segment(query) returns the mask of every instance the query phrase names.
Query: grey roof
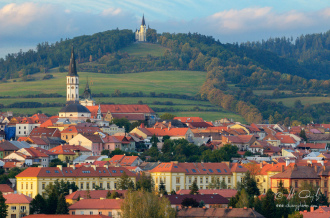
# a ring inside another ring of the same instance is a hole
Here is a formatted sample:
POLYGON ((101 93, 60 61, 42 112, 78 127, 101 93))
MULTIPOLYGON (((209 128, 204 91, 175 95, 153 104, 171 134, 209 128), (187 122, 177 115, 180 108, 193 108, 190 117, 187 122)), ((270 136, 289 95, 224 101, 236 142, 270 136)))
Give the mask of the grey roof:
POLYGON ((91 155, 80 155, 80 156, 73 160, 74 165, 76 163, 82 163, 91 155))
POLYGON ((78 77, 77 71, 76 69, 76 65, 74 51, 73 45, 72 48, 70 60, 69 71, 67 76, 74 76, 78 77))
POLYGON ((69 104, 61 109, 60 112, 68 112, 66 113, 73 112, 87 113, 91 113, 90 112, 85 106, 81 105, 78 103, 72 103, 74 104, 69 104))
POLYGON ((24 148, 30 148, 31 147, 30 144, 25 141, 20 141, 22 142, 18 141, 9 141, 9 142, 19 148, 19 149, 24 148))

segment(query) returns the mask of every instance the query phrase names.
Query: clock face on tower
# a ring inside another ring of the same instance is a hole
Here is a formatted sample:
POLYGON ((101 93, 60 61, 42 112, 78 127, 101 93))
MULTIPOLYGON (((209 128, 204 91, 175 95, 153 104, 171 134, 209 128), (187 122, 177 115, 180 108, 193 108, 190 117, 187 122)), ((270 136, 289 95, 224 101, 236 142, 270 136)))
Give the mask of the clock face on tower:
POLYGON ((71 86, 71 89, 74 89, 74 86, 71 86))

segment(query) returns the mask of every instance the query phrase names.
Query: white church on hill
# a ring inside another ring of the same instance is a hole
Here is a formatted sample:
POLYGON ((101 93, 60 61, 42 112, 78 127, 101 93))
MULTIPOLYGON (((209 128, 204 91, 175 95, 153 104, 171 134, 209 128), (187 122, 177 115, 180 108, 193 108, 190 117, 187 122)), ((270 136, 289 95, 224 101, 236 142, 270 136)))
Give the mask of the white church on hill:
POLYGON ((140 30, 136 30, 135 35, 136 42, 137 41, 144 42, 148 41, 146 39, 146 26, 145 22, 144 15, 143 16, 141 26, 140 25, 140 30))

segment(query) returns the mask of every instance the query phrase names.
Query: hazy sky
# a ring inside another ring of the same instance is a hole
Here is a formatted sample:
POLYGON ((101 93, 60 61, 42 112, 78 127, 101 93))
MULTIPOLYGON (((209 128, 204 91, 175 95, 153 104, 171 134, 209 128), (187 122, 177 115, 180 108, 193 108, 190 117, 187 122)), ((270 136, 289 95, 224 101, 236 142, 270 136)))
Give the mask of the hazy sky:
POLYGON ((220 0, 142 0, 138 1, 133 0, 0 0, 0 57, 9 52, 16 52, 21 48, 25 50, 32 48, 39 42, 54 42, 61 39, 70 38, 85 34, 90 34, 116 28, 123 29, 134 29, 139 28, 143 12, 148 26, 155 29, 160 33, 165 32, 175 33, 182 32, 198 32, 202 34, 210 35, 224 43, 251 41, 281 36, 291 36, 295 38, 301 34, 325 32, 330 29, 330 0, 220 0))

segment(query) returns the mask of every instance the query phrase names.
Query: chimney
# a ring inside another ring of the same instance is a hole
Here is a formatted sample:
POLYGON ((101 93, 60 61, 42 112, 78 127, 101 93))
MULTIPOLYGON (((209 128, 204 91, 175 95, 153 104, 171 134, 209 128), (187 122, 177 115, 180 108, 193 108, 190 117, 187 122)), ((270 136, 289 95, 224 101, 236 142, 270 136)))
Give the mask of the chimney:
POLYGON ((61 169, 59 170, 62 171, 63 166, 61 165, 57 165, 57 168, 61 169))
POLYGON ((105 168, 108 169, 108 165, 104 165, 105 168))
POLYGON ((73 190, 71 189, 69 189, 69 194, 72 194, 73 190))
POLYGON ((245 210, 247 210, 247 207, 242 208, 245 210))
POLYGON ((272 168, 274 166, 274 162, 272 162, 272 168))
POLYGON ((171 122, 169 122, 168 129, 172 128, 171 127, 171 122))
POLYGON ((316 173, 317 171, 317 166, 314 166, 314 169, 316 173))
POLYGON ((263 166, 263 162, 260 162, 260 168, 264 167, 263 166))
POLYGON ((281 172, 284 172, 284 165, 281 165, 281 172))
POLYGON ((232 209, 232 206, 230 206, 229 209, 232 209))
POLYGON ((311 206, 310 208, 310 212, 314 212, 314 207, 311 206))

